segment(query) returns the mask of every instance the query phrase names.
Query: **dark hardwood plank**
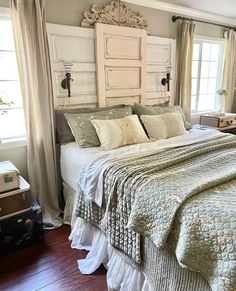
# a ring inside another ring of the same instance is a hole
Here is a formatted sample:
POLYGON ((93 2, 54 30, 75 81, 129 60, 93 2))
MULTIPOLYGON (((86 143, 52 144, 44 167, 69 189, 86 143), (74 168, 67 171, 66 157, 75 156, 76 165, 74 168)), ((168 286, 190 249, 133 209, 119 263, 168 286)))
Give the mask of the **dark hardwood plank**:
POLYGON ((75 272, 71 274, 67 277, 65 277, 59 280, 40 289, 38 290, 43 291, 51 291, 55 290, 60 291, 73 291, 77 290, 82 291, 106 291, 107 289, 106 282, 105 280, 101 280, 101 273, 102 275, 104 269, 100 268, 97 273, 97 275, 95 274, 87 276, 88 275, 84 276, 83 282, 78 276, 78 272, 75 272))
POLYGON ((105 276, 106 272, 105 268, 100 268, 97 272, 92 275, 82 275, 77 268, 77 260, 85 257, 87 253, 86 251, 79 251, 71 248, 68 238, 71 229, 67 226, 64 226, 56 230, 45 231, 45 241, 36 245, 30 247, 10 254, 0 259, 0 289, 5 291, 9 290, 13 291, 18 290, 30 291, 34 290, 38 290, 42 288, 46 290, 71 290, 67 288, 73 288, 73 290, 106 290, 106 281, 105 276), (100 289, 93 289, 98 287, 100 289))

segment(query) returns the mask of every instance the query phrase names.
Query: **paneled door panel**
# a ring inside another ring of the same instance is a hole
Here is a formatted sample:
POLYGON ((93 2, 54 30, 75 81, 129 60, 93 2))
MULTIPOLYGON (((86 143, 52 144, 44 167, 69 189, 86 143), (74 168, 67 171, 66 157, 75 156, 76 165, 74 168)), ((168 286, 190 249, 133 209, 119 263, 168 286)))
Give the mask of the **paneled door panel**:
POLYGON ((132 103, 132 101, 139 101, 144 104, 146 99, 146 84, 147 76, 146 72, 147 58, 147 52, 146 48, 147 40, 146 30, 108 25, 98 23, 95 28, 96 42, 97 84, 98 101, 99 107, 104 107, 113 104, 121 104, 127 96, 128 103, 132 103))

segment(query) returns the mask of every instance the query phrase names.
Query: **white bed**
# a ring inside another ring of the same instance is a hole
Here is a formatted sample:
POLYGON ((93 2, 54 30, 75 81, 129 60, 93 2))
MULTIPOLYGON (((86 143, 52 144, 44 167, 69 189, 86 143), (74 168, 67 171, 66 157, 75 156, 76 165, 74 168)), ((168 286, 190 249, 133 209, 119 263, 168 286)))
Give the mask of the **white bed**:
MULTIPOLYGON (((102 157, 106 160, 114 157, 136 155, 137 153, 151 151, 158 148, 160 151, 166 149, 199 142, 211 139, 222 134, 213 130, 206 130, 192 129, 186 135, 151 143, 127 146, 110 151, 105 152, 97 148, 92 148, 82 149, 77 143, 73 142, 61 146, 61 172, 64 183, 64 194, 66 205, 64 215, 65 219, 65 223, 71 224, 72 229, 70 238, 73 248, 90 250, 86 259, 78 261, 78 267, 83 274, 91 274, 103 263, 108 270, 107 277, 107 282, 109 290, 153 290, 143 271, 139 271, 125 261, 122 257, 108 242, 104 234, 94 226, 75 216, 76 192, 79 188, 78 179, 80 172, 84 165, 91 163, 102 157)), ((186 291, 195 290, 210 290, 209 286, 203 278, 198 274, 182 269, 179 265, 173 254, 165 253, 160 252, 160 272, 162 272, 161 278, 163 278, 163 273, 166 268, 161 267, 169 265, 168 276, 171 279, 172 283, 160 279, 160 286, 154 290, 186 291), (179 289, 175 286, 185 286, 186 289, 179 289), (181 279, 181 284, 177 281, 181 279)), ((94 200, 98 205, 101 200, 100 194, 96 196, 90 195, 87 196, 88 201, 94 200)), ((88 185, 88 194, 94 181, 91 177, 86 182, 88 185)), ((93 170, 101 171, 102 167, 93 170)), ((96 185, 99 189, 99 181, 96 185)))

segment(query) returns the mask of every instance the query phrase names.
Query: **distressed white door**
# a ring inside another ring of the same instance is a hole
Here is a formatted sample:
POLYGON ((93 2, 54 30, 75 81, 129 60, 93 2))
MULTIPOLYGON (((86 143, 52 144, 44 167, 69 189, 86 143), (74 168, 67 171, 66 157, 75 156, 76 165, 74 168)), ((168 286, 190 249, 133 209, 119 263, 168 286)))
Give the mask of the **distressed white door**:
POLYGON ((53 24, 47 24, 47 29, 49 44, 51 67, 53 83, 53 91, 55 108, 67 106, 74 107, 97 107, 96 73, 95 56, 94 30, 85 28, 68 26, 53 24), (71 73, 73 80, 71 84, 71 97, 67 98, 67 90, 64 90, 61 86, 61 81, 65 76, 65 71, 64 64, 72 64, 71 73))
POLYGON ((95 28, 96 44, 97 85, 98 103, 99 107, 109 106, 119 104, 132 104, 135 102, 139 102, 145 104, 146 96, 146 85, 147 73, 146 69, 147 61, 147 34, 145 30, 109 25, 98 23, 95 28))
POLYGON ((169 100, 171 105, 173 102, 173 98, 171 98, 174 94, 174 77, 175 65, 175 40, 168 38, 156 37, 152 36, 148 36, 147 39, 147 90, 146 105, 152 105, 162 103, 169 100), (167 91, 167 86, 163 86, 160 81, 165 78, 167 73, 171 73, 170 90, 171 91, 167 91))

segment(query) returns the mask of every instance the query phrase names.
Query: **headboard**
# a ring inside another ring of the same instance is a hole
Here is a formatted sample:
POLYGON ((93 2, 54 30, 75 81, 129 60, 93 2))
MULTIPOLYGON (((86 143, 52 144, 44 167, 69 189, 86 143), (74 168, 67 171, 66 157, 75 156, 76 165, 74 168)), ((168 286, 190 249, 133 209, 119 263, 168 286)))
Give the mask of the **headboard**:
MULTIPOLYGON (((173 88, 174 78, 175 42, 173 39, 150 36, 143 37, 141 42, 143 56, 141 66, 136 65, 136 69, 130 71, 130 82, 126 83, 133 88, 125 92, 116 87, 118 83, 114 81, 119 75, 122 81, 122 72, 118 70, 115 72, 110 70, 112 78, 106 79, 100 74, 106 70, 104 66, 97 70, 96 64, 101 65, 101 59, 104 55, 102 51, 96 49, 96 45, 101 42, 102 39, 95 41, 97 36, 101 35, 101 29, 76 27, 53 24, 47 24, 47 28, 49 45, 53 85, 54 102, 55 108, 66 107, 100 107, 124 103, 129 105, 135 101, 150 105, 162 103, 171 99, 173 88), (65 75, 65 71, 64 64, 72 64, 71 73, 73 80, 71 84, 71 97, 67 98, 67 91, 61 87, 61 81, 65 75), (111 99, 114 95, 114 91, 105 95, 101 94, 101 82, 103 82, 105 87, 112 85, 118 93, 122 93, 121 97, 116 95, 116 99, 111 99), (166 72, 170 72, 172 77, 170 92, 167 92, 166 86, 161 85, 162 78, 166 77, 166 72), (101 58, 96 62, 96 53, 101 54, 101 58), (141 95, 137 92, 143 91, 141 95), (105 83, 110 81, 110 84, 105 83)), ((122 29, 127 30, 127 28, 118 27, 117 31, 113 33, 113 37, 122 41, 121 32, 122 29)), ((121 61, 116 64, 117 68, 122 65, 126 66, 129 60, 125 62, 121 61)), ((133 47, 138 49, 133 41, 133 47)), ((114 65, 108 62, 106 66, 114 65)), ((138 35, 138 29, 134 29, 134 30, 138 35)), ((144 35, 142 29, 140 34, 144 35)), ((127 72, 125 79, 129 74, 127 72)))

